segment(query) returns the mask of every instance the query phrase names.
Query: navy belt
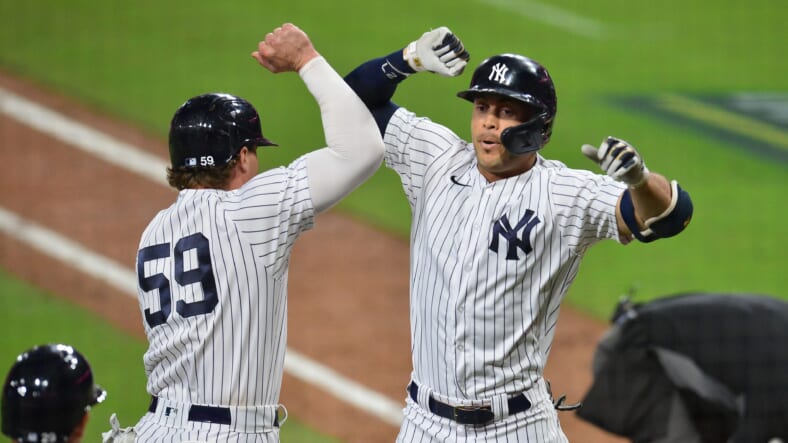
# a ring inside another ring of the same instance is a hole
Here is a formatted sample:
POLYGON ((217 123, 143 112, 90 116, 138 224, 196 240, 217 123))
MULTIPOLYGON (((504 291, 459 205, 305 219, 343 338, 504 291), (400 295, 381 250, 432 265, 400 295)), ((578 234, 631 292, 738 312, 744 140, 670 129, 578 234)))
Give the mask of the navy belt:
MULTIPOLYGON (((229 408, 221 407, 197 405, 192 405, 189 407, 188 418, 189 421, 230 425, 232 422, 231 412, 229 408)), ((152 413, 155 413, 158 403, 158 397, 152 395, 148 411, 152 413)), ((275 416, 274 421, 274 426, 279 427, 278 416, 275 416)))
MULTIPOLYGON (((479 426, 483 426, 491 423, 494 419, 494 414, 491 406, 487 405, 483 406, 452 406, 436 400, 430 395, 429 402, 429 410, 433 413, 461 424, 479 426)), ((510 415, 525 411, 531 407, 531 403, 523 393, 509 398, 507 401, 510 415)), ((408 386, 408 391, 412 400, 418 403, 418 386, 412 380, 408 386)))

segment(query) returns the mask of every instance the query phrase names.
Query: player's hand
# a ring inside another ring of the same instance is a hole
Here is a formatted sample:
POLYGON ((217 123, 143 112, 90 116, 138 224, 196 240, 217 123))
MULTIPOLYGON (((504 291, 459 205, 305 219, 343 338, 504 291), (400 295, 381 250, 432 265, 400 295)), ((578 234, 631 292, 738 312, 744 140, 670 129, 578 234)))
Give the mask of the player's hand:
POLYGON ((296 26, 290 23, 286 23, 266 35, 265 39, 258 44, 258 50, 250 54, 264 67, 274 73, 293 71, 297 72, 309 61, 319 55, 306 33, 296 26))
POLYGON ((647 179, 649 172, 637 150, 626 141, 612 137, 607 137, 598 148, 591 145, 585 144, 581 147, 582 153, 587 157, 599 165, 606 174, 618 181, 625 183, 631 187, 637 187, 643 184, 647 179))
POLYGON ((447 27, 440 27, 423 34, 419 39, 408 44, 403 53, 403 58, 416 72, 427 71, 450 77, 461 75, 470 57, 459 38, 452 33, 447 27))

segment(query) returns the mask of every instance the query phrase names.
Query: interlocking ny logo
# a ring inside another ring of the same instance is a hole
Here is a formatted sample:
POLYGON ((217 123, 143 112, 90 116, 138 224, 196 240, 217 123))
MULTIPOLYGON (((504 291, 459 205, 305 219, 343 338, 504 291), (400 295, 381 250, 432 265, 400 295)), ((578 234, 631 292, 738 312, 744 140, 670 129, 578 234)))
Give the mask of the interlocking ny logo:
POLYGON ((521 249, 525 254, 531 253, 532 249, 530 242, 530 234, 533 228, 540 222, 539 218, 534 216, 534 211, 528 209, 517 225, 512 228, 507 216, 503 215, 493 226, 493 238, 489 249, 498 254, 499 242, 499 236, 508 241, 508 246, 506 260, 519 260, 517 248, 521 249), (517 232, 523 230, 522 236, 518 239, 517 232))
POLYGON ((501 63, 496 63, 493 67, 488 79, 500 83, 504 83, 506 79, 506 74, 508 70, 507 66, 501 63))

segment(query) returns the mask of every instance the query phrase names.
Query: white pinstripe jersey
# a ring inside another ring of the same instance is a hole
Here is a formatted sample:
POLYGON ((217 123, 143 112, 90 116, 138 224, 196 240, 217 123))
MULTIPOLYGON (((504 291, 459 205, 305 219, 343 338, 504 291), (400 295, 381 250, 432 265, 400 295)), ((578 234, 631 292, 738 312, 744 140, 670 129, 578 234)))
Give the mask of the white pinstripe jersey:
POLYGON ((538 157, 536 166, 524 174, 490 183, 479 172, 473 147, 448 129, 400 107, 391 118, 384 137, 386 165, 398 173, 412 209, 410 295, 411 334, 413 357, 413 379, 446 399, 482 399, 525 391, 542 375, 553 337, 561 300, 576 275, 581 258, 588 247, 601 239, 619 239, 614 208, 625 186, 608 177, 565 167, 562 163, 538 157))
POLYGON ((182 190, 173 205, 157 214, 142 234, 138 256, 139 301, 149 345, 144 360, 150 394, 178 402, 213 405, 274 405, 278 403, 286 342, 286 306, 288 262, 293 244, 299 235, 313 226, 314 212, 309 192, 305 157, 301 157, 288 166, 272 169, 259 174, 237 190, 225 191, 214 189, 182 190))

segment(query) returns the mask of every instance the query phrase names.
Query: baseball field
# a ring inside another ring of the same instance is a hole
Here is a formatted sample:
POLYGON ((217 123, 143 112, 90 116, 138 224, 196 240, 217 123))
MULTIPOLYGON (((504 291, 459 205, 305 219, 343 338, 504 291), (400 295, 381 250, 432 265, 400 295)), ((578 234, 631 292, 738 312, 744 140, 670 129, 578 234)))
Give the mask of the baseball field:
MULTIPOLYGON (((205 92, 229 92, 249 99, 259 110, 265 135, 281 146, 260 151, 261 169, 282 165, 324 143, 317 106, 296 75, 274 75, 262 69, 249 55, 269 30, 291 21, 309 33, 316 47, 342 75, 360 63, 402 47, 429 29, 446 24, 462 39, 471 55, 470 68, 457 79, 421 74, 401 84, 394 101, 468 136, 470 107, 454 94, 468 85, 471 70, 487 56, 503 52, 524 53, 547 66, 556 84, 559 103, 553 138, 542 154, 578 168, 594 168, 580 153, 580 146, 614 134, 638 147, 649 167, 677 180, 691 193, 695 207, 693 222, 681 236, 647 245, 600 244, 590 251, 565 302, 547 373, 557 390, 576 400, 590 383, 590 355, 619 296, 630 292, 638 302, 684 291, 747 292, 788 299, 786 204, 784 194, 788 181, 788 67, 785 53, 787 9, 775 0, 628 2, 474 0, 380 3, 359 1, 235 2, 182 1, 97 2, 88 0, 16 2, 0 0, 0 243, 0 365, 4 374, 17 354, 35 344, 66 341, 81 350, 92 363, 96 379, 110 393, 106 402, 93 410, 85 441, 99 441, 113 411, 125 426, 133 424, 148 407, 142 358, 146 345, 134 292, 133 266, 139 234, 153 215, 176 197, 163 183, 169 118, 184 99, 205 92)), ((283 442, 350 442, 393 441, 410 369, 407 299, 409 209, 396 174, 384 168, 321 219, 294 250, 290 274, 288 359, 281 398, 291 415, 282 429, 283 442)), ((565 413, 560 416, 571 441, 620 442, 565 413)))

